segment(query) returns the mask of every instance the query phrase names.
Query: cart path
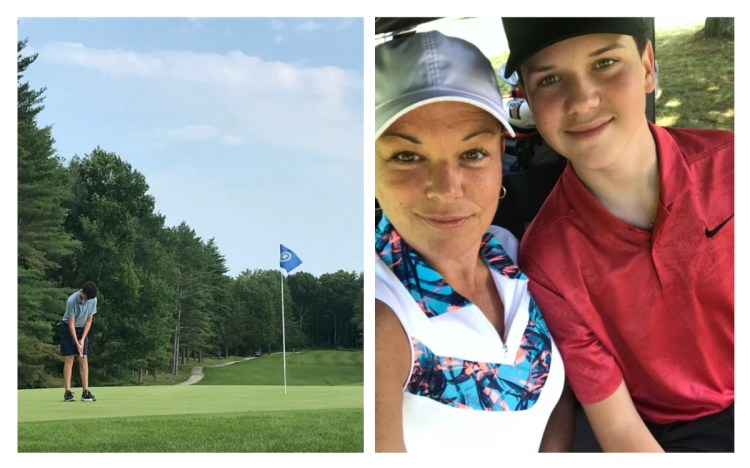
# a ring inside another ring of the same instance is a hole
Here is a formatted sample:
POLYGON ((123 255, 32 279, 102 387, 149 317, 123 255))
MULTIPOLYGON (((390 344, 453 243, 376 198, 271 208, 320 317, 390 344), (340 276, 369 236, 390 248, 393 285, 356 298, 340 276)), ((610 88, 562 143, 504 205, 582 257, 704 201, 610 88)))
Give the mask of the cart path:
MULTIPOLYGON (((191 385, 196 383, 203 379, 204 375, 203 370, 203 365, 198 367, 193 367, 192 370, 191 375, 186 381, 179 384, 180 385, 191 385)), ((251 357, 247 357, 240 360, 226 362, 226 363, 217 364, 209 367, 223 367, 234 364, 240 362, 245 361, 256 358, 252 355, 251 357)))

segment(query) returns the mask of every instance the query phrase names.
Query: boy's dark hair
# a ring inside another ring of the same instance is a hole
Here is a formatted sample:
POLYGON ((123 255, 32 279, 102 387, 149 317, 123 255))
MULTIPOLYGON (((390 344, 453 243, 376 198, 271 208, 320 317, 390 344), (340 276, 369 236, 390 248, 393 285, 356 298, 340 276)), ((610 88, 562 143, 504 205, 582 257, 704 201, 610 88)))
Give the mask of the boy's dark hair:
POLYGON ((87 298, 92 299, 97 297, 98 291, 97 287, 95 283, 91 281, 89 281, 84 283, 81 289, 86 296, 87 298))
POLYGON ((645 30, 638 34, 633 36, 635 40, 639 55, 642 57, 647 44, 650 40, 647 36, 647 34, 645 30))

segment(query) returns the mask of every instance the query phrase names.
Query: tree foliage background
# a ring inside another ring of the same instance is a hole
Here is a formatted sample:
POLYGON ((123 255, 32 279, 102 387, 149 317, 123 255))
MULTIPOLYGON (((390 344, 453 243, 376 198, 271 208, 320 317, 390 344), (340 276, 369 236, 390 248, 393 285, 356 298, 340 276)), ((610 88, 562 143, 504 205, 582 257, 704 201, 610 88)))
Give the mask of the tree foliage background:
POLYGON ((91 380, 99 385, 116 385, 142 379, 143 371, 175 373, 189 357, 241 355, 282 350, 281 281, 284 281, 285 334, 287 348, 362 348, 362 273, 340 271, 316 277, 304 271, 284 277, 276 270, 245 270, 236 277, 228 276, 224 257, 213 239, 203 240, 185 223, 167 228, 164 217, 156 211, 146 178, 121 157, 97 146, 87 155, 73 157, 67 167, 55 151, 51 127, 38 127, 37 116, 43 110, 44 88, 35 90, 22 78, 38 56, 22 54, 27 41, 19 41, 18 52, 18 388, 61 386, 62 364, 54 325, 62 318, 66 298, 88 280, 95 281, 100 288, 98 310, 90 336, 91 380))

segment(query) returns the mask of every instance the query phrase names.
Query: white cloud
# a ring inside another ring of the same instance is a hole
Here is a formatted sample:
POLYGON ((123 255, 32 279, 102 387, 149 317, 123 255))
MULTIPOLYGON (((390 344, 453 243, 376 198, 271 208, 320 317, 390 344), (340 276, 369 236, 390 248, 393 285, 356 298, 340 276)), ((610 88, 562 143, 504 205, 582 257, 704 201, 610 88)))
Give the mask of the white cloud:
POLYGON ((274 43, 278 44, 284 41, 285 40, 283 36, 279 34, 276 34, 273 39, 274 43))
POLYGON ((338 70, 336 83, 331 83, 343 88, 361 87, 361 78, 348 71, 334 67, 307 67, 299 64, 276 61, 266 61, 256 56, 249 56, 239 51, 232 51, 224 54, 166 50, 144 53, 118 49, 102 49, 90 48, 80 44, 57 42, 51 42, 43 50, 43 56, 50 61, 95 69, 114 76, 133 76, 141 78, 204 83, 215 85, 234 85, 265 92, 278 87, 286 88, 298 86, 302 84, 298 78, 315 81, 331 76, 332 71, 338 70))
POLYGON ((275 19, 271 19, 271 28, 274 30, 281 30, 285 28, 284 24, 281 20, 275 19))
POLYGON ((65 62, 73 65, 96 69, 112 75, 129 75, 147 78, 161 75, 166 72, 163 68, 164 62, 151 54, 140 54, 130 51, 119 49, 102 50, 89 48, 82 44, 66 42, 53 42, 43 49, 45 55, 49 56, 49 60, 55 62, 65 62))
POLYGON ((340 21, 336 24, 336 29, 341 30, 347 29, 353 26, 358 24, 358 20, 354 18, 347 18, 340 21))
POLYGON ((50 43, 39 57, 67 65, 101 71, 101 81, 114 76, 109 85, 133 93, 135 89, 150 96, 151 101, 167 115, 163 128, 171 128, 166 133, 167 138, 173 140, 213 140, 235 146, 250 141, 258 141, 296 150, 349 159, 361 158, 362 132, 362 77, 359 72, 331 66, 316 66, 267 60, 238 51, 223 53, 201 53, 188 51, 158 50, 146 53, 117 49, 99 49, 71 43, 50 43), (199 125, 189 121, 197 116, 202 120, 199 125))
POLYGON ((322 24, 317 22, 312 19, 309 19, 296 26, 295 29, 301 31, 316 31, 324 28, 322 24))
POLYGON ((245 143, 244 139, 240 137, 232 135, 226 135, 228 136, 221 137, 220 140, 221 143, 228 146, 239 146, 245 143))
POLYGON ((181 140, 212 140, 217 138, 221 131, 216 127, 210 125, 194 124, 168 130, 167 135, 168 139, 181 140))

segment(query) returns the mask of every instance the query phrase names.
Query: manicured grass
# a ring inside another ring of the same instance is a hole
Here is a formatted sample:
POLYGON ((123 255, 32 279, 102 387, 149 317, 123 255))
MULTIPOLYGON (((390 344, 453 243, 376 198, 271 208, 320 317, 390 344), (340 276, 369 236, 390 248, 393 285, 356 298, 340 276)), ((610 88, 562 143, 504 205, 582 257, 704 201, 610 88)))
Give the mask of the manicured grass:
POLYGON ((251 411, 287 411, 356 408, 363 408, 363 394, 361 386, 289 386, 285 396, 283 386, 245 386, 176 385, 172 386, 132 387, 104 387, 94 388, 97 402, 62 402, 63 392, 59 389, 18 390, 18 423, 42 421, 68 421, 78 419, 113 418, 189 414, 232 413, 251 411))
MULTIPOLYGON (((343 385, 363 384, 363 351, 306 350, 294 353, 287 353, 286 362, 287 386, 343 385)), ((272 354, 227 366, 215 368, 205 366, 203 370, 205 377, 196 385, 283 385, 283 363, 281 354, 272 354)))
POLYGON ((18 424, 19 452, 280 452, 361 452, 363 448, 363 412, 358 409, 333 409, 306 411, 257 411, 241 413, 169 416, 137 418, 116 418, 26 423, 18 424))
POLYGON ((659 66, 659 90, 656 102, 656 120, 658 125, 691 128, 706 128, 734 130, 734 39, 704 39, 695 36, 703 25, 699 25, 691 28, 681 28, 656 31, 656 56, 659 66))
MULTIPOLYGON (((287 394, 284 393, 282 355, 270 355, 217 368, 205 367, 206 374, 214 383, 201 381, 201 385, 152 385, 91 388, 97 397, 97 402, 62 402, 63 392, 60 388, 18 390, 18 452, 353 452, 361 452, 363 448, 363 377, 362 352, 334 351, 302 351, 287 356, 287 394)), ((225 363, 231 360, 206 360, 190 364, 206 366, 225 363)), ((81 389, 74 389, 79 400, 81 389)))

